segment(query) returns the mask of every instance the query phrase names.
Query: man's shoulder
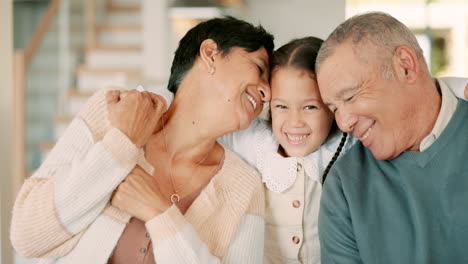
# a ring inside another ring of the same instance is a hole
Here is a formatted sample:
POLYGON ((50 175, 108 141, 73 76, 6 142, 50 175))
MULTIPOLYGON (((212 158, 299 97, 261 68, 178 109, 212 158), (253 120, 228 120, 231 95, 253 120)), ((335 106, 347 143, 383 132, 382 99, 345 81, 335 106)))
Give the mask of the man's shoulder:
POLYGON ((363 167, 362 166, 366 160, 373 159, 372 153, 367 149, 367 147, 366 149, 358 139, 350 148, 347 152, 343 153, 341 157, 337 160, 336 164, 335 164, 337 168, 347 169, 351 166, 352 167, 357 167, 353 165, 359 165, 359 167, 363 167))

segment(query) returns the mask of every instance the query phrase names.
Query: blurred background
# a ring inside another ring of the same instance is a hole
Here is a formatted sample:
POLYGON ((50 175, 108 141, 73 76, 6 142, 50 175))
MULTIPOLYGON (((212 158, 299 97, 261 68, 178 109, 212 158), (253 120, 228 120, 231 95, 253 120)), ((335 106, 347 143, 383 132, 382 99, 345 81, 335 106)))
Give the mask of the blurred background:
POLYGON ((146 86, 165 86, 173 54, 181 37, 192 27, 202 21, 215 17, 231 15, 256 24, 260 23, 275 36, 276 48, 292 39, 311 35, 324 38, 340 23, 350 16, 367 11, 384 11, 394 16, 412 29, 420 42, 433 75, 438 76, 468 76, 468 0, 226 0, 13 0, 0 0, 0 104, 1 110, 0 159, 2 172, 1 181, 0 249, 1 263, 7 264, 35 263, 35 260, 27 260, 15 255, 8 240, 9 224, 14 198, 23 181, 36 170, 73 117, 92 93, 107 84, 115 84, 134 89, 139 84, 146 86))

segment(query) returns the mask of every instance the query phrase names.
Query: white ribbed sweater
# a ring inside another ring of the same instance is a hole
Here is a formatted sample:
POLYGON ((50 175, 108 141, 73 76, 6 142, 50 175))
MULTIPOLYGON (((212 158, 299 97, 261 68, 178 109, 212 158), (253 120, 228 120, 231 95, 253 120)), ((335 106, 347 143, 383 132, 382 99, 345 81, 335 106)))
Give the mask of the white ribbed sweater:
MULTIPOLYGON (((41 263, 106 263, 117 243, 131 215, 109 205, 112 192, 133 168, 137 164, 151 173, 153 169, 145 159, 143 150, 138 148, 119 130, 111 127, 107 117, 107 109, 103 90, 96 93, 72 122, 40 168, 30 179, 26 180, 14 205, 11 232, 12 245, 22 255, 41 258, 41 263)), ((225 159, 222 167, 183 216, 175 205, 146 223, 146 227, 151 236, 156 263, 262 263, 264 238, 264 194, 259 174, 233 153, 225 148, 225 159)))

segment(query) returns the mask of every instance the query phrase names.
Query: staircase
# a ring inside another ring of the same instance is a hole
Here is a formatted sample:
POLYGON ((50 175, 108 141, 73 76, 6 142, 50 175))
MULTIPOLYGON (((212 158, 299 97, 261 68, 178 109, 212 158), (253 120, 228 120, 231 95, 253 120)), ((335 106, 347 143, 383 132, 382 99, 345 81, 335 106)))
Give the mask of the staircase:
POLYGON ((141 6, 138 0, 114 0, 111 4, 106 6, 105 17, 101 20, 102 22, 96 25, 96 44, 86 49, 84 56, 84 63, 78 66, 75 72, 76 78, 76 87, 70 87, 65 104, 66 108, 63 114, 55 116, 53 122, 53 141, 49 142, 43 142, 40 144, 41 160, 43 161, 54 145, 57 140, 63 133, 73 118, 92 94, 99 89, 111 84, 115 84, 127 88, 133 88, 137 86, 143 78, 141 69, 143 60, 142 57, 142 49, 141 45, 142 41, 141 6))

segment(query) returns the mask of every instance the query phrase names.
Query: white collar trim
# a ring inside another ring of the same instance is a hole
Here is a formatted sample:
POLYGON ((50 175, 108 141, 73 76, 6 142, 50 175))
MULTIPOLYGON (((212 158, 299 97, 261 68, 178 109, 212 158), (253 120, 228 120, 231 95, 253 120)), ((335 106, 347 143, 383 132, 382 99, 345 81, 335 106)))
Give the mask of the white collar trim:
POLYGON ((275 138, 270 126, 267 122, 261 122, 262 125, 257 128, 261 131, 257 135, 256 143, 257 168, 261 174, 264 182, 269 190, 278 193, 283 192, 292 186, 296 180, 299 167, 303 166, 305 170, 305 174, 311 179, 320 182, 324 171, 329 162, 332 158, 337 148, 341 138, 342 133, 337 133, 328 139, 319 149, 305 157, 283 157, 277 152, 279 145, 275 138))

